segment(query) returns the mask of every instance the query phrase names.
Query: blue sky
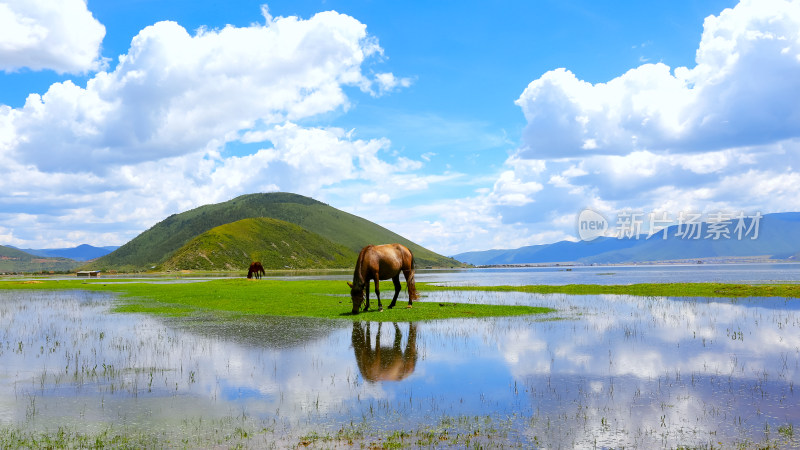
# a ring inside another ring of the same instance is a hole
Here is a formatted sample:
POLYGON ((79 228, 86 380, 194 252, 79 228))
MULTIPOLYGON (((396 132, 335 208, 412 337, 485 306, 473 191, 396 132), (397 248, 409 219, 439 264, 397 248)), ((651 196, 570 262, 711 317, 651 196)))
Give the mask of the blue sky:
POLYGON ((619 211, 665 212, 676 218, 681 211, 766 213, 800 209, 796 187, 800 128, 800 11, 798 1, 745 1, 599 2, 585 1, 476 2, 290 1, 221 3, 208 1, 0 1, 0 243, 26 248, 123 244, 170 214, 248 193, 280 190, 304 194, 374 221, 440 253, 515 247, 576 238, 576 217, 587 206, 612 218, 619 211))

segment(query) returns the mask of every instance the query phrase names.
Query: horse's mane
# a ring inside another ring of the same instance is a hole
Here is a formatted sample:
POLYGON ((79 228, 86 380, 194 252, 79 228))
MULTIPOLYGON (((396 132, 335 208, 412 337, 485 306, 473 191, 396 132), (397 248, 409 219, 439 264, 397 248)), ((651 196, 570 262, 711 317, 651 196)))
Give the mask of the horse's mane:
POLYGON ((365 255, 367 251, 372 249, 373 245, 367 245, 360 251, 355 268, 354 273, 353 285, 359 288, 363 287, 365 283, 364 275, 362 269, 362 265, 365 255))

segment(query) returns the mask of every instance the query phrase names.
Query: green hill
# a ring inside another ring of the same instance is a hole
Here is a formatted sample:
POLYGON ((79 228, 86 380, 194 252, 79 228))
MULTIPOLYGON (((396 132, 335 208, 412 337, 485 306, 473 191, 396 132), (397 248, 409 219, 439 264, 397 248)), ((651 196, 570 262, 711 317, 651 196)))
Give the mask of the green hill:
POLYGON ((65 258, 39 257, 14 248, 0 245, 0 273, 17 273, 22 272, 29 273, 33 272, 68 271, 74 270, 80 263, 74 260, 65 258))
POLYGON ((280 220, 264 218, 245 219, 211 229, 191 240, 159 267, 164 270, 246 270, 252 261, 260 261, 266 269, 349 268, 358 256, 354 251, 330 241, 297 225, 280 220))
POLYGON ((428 250, 391 231, 360 217, 339 210, 311 198, 289 193, 264 193, 244 195, 223 203, 202 206, 179 214, 172 215, 152 227, 115 251, 84 266, 87 269, 114 270, 147 270, 160 265, 172 257, 174 253, 197 236, 216 227, 244 219, 264 217, 282 220, 297 225, 356 252, 366 245, 399 242, 409 247, 416 257, 418 267, 434 266, 439 267, 461 266, 461 263, 428 250))

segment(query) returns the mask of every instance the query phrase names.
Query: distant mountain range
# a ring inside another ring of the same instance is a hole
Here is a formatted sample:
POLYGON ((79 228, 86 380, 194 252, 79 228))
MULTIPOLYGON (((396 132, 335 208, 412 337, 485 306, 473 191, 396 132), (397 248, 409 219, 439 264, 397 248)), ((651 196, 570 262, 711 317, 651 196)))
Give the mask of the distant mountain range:
MULTIPOLYGON (((758 233, 756 240, 751 238, 756 234, 754 229, 740 237, 735 231, 736 221, 732 221, 726 229, 728 234, 716 234, 706 221, 699 224, 699 233, 693 233, 688 237, 678 236, 679 231, 686 231, 685 227, 680 230, 675 224, 648 238, 646 234, 627 238, 600 237, 590 241, 563 241, 551 244, 528 246, 516 249, 477 251, 458 254, 452 257, 466 263, 477 265, 504 265, 554 263, 609 264, 685 260, 756 257, 784 260, 800 259, 800 213, 777 213, 764 215, 757 221, 758 233), (667 238, 663 238, 665 231, 667 238)), ((749 229, 753 219, 746 219, 745 223, 749 229)))
POLYGON ((4 246, 0 245, 0 273, 36 272, 65 271, 70 271, 76 268, 81 263, 71 259, 65 258, 50 258, 33 255, 12 247, 4 246))
MULTIPOLYGON (((204 206, 166 218, 122 247, 94 247, 90 245, 56 249, 19 249, 9 246, 0 246, 0 272, 70 271, 77 269, 120 270, 242 270, 252 260, 261 260, 267 268, 318 268, 351 267, 360 248, 370 243, 400 242, 413 250, 419 267, 456 267, 464 263, 478 265, 549 264, 560 263, 593 264, 610 264, 751 258, 781 260, 800 260, 800 213, 766 214, 757 221, 758 229, 751 229, 738 237, 734 222, 715 240, 712 224, 704 221, 692 238, 680 235, 676 224, 650 237, 644 235, 622 238, 600 237, 590 241, 566 241, 520 248, 467 252, 448 258, 435 253, 367 220, 336 209, 310 198, 287 193, 245 195, 223 203, 204 206)), ((748 218, 746 225, 750 228, 755 220, 748 218)))
POLYGON ((17 249, 32 255, 43 257, 49 257, 68 258, 77 261, 86 261, 98 258, 106 255, 120 247, 118 246, 95 247, 87 244, 83 244, 76 247, 68 248, 40 249, 17 249))
POLYGON ((106 255, 119 247, 95 247, 86 244, 71 248, 45 249, 21 249, 11 246, 0 246, 0 273, 62 272, 74 270, 86 261, 106 255))

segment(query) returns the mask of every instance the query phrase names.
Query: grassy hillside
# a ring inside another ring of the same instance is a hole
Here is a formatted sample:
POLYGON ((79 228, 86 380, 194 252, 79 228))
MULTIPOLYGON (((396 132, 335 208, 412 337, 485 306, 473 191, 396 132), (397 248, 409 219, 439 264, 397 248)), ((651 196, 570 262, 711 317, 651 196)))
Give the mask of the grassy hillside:
POLYGON ((245 219, 211 229, 191 240, 159 267, 165 270, 246 270, 252 261, 260 261, 266 269, 344 268, 350 267, 357 257, 356 253, 348 248, 334 243, 297 225, 275 219, 261 218, 245 219))
POLYGON ((213 228, 243 219, 263 217, 281 220, 298 225, 333 242, 344 246, 357 253, 364 245, 399 242, 409 247, 417 260, 418 267, 432 266, 447 267, 461 265, 457 261, 435 253, 367 220, 339 210, 311 198, 289 193, 265 193, 244 195, 223 203, 202 206, 186 212, 170 216, 152 227, 112 253, 86 265, 86 269, 144 270, 160 265, 169 259, 181 247, 197 236, 213 228))
POLYGON ((73 271, 80 263, 71 259, 63 258, 48 258, 32 255, 14 248, 4 246, 0 246, 0 273, 16 272, 24 272, 28 273, 35 272, 64 271, 73 271))

